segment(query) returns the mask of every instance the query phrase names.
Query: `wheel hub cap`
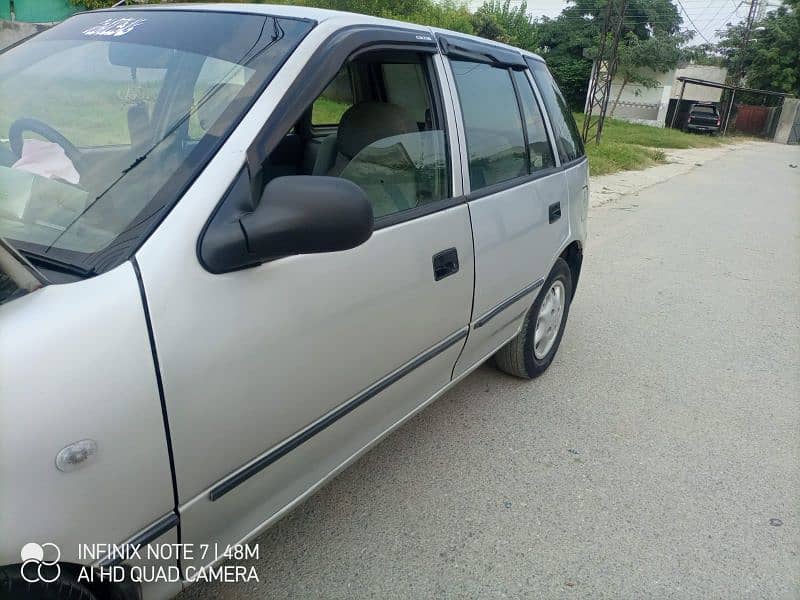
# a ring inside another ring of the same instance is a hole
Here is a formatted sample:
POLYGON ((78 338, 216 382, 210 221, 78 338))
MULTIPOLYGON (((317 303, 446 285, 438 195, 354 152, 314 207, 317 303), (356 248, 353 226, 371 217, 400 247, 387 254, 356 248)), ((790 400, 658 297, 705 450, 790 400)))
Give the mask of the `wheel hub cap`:
POLYGON ((563 283, 559 280, 555 280, 547 291, 540 307, 536 320, 534 335, 534 353, 536 358, 541 360, 547 356, 553 346, 559 332, 565 304, 565 289, 563 283))

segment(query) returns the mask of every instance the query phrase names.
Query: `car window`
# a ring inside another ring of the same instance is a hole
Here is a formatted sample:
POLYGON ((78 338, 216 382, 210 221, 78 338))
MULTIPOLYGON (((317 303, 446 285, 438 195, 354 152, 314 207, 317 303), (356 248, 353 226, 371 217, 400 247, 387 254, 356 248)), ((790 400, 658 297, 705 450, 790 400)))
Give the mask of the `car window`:
POLYGON ((528 78, 524 71, 514 71, 514 76, 524 115, 529 151, 530 170, 532 173, 539 170, 554 167, 555 163, 542 115, 528 78))
POLYGON ((713 107, 703 106, 694 106, 691 112, 695 113, 699 113, 715 115, 717 113, 713 107))
POLYGON ((544 63, 538 60, 526 59, 540 93, 554 132, 555 140, 562 163, 578 159, 585 154, 583 143, 578 129, 568 105, 551 74, 544 63))
POLYGON ((428 100, 426 92, 425 75, 421 64, 403 63, 405 64, 390 63, 382 65, 382 67, 387 97, 388 102, 404 106, 417 122, 422 123, 426 121, 428 105, 428 100))
POLYGON ((194 88, 194 108, 189 121, 189 137, 195 140, 200 139, 209 129, 235 97, 240 93, 254 71, 249 68, 211 57, 206 57, 194 88))
POLYGON ((519 107, 509 71, 486 64, 462 61, 451 61, 463 117, 468 154, 471 190, 474 191, 527 174, 528 168, 519 107))
POLYGON ((166 69, 140 67, 133 69, 127 66, 112 64, 109 60, 109 52, 97 52, 97 43, 72 44, 53 42, 53 51, 35 63, 21 69, 14 76, 0 81, 0 98, 4 107, 0 114, 0 137, 5 137, 12 122, 22 116, 43 121, 58 131, 79 148, 132 144, 128 116, 132 108, 145 111, 149 118, 166 75, 166 69), (63 84, 53 85, 52 73, 58 73, 67 80, 63 84), (27 90, 47 90, 46 93, 31 94, 27 90))
POLYGON ((345 178, 359 185, 366 193, 372 204, 375 219, 442 201, 450 197, 450 173, 446 131, 438 107, 434 104, 433 79, 427 58, 416 53, 393 51, 390 57, 378 52, 365 54, 343 68, 334 80, 313 103, 312 124, 336 125, 335 133, 312 130, 312 139, 306 142, 301 157, 292 155, 292 147, 287 137, 281 153, 274 152, 265 170, 268 179, 285 173, 295 165, 302 165, 294 173, 345 178), (322 114, 328 114, 329 118, 314 122, 322 114), (359 90, 355 97, 352 90, 359 90))
POLYGON ((312 105, 312 116, 311 121, 313 126, 338 125, 344 112, 354 104, 353 92, 350 72, 349 68, 343 68, 312 105))
POLYGON ((155 20, 148 11, 122 9, 111 19, 107 13, 81 13, 0 54, 0 235, 30 254, 43 255, 83 269, 102 269, 127 254, 158 222, 205 165, 311 27, 309 23, 266 16, 163 10, 155 20))

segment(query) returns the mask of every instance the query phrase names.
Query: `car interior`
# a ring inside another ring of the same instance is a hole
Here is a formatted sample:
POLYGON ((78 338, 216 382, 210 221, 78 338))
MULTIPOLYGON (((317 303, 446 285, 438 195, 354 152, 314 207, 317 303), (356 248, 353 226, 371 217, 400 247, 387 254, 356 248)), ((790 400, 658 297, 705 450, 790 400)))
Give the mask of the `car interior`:
POLYGON ((344 66, 273 151, 264 166, 264 185, 276 177, 291 175, 310 175, 344 177, 360 185, 371 200, 376 218, 448 197, 447 164, 444 128, 434 102, 426 57, 412 52, 375 52, 360 56, 344 66))

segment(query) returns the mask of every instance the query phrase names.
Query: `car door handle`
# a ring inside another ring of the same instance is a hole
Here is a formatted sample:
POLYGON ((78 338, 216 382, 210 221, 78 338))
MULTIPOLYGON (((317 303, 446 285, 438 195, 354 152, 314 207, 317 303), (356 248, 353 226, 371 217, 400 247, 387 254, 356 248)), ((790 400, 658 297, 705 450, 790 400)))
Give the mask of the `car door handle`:
POLYGON ((432 258, 434 276, 435 282, 442 279, 458 272, 459 268, 459 262, 456 248, 449 248, 434 255, 432 258))
POLYGON ((548 210, 549 216, 549 223, 551 224, 560 219, 561 217, 561 210, 560 201, 550 205, 548 210))

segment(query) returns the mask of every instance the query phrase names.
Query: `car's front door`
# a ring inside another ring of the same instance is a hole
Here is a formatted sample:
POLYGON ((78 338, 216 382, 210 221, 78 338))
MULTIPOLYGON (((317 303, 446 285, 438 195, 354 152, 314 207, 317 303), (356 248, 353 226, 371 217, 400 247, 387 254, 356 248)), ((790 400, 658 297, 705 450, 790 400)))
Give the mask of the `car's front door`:
MULTIPOLYGON (((417 41, 406 53, 396 42, 390 50, 376 49, 351 60, 358 72, 374 81, 347 106, 327 106, 339 119, 333 163, 325 174, 348 178, 362 186, 374 204, 376 231, 364 245, 344 252, 288 257, 240 271, 215 274, 204 268, 196 252, 198 238, 220 197, 219 179, 229 180, 242 166, 229 158, 247 138, 239 129, 137 256, 155 341, 169 423, 180 506, 183 543, 235 543, 275 515, 448 383, 467 334, 473 287, 472 239, 467 206, 454 199, 461 195, 457 146, 451 145, 452 116, 444 112, 446 92, 439 83, 440 57, 417 41)), ((302 143, 282 144, 278 176, 297 166, 297 175, 312 167, 307 157, 285 155, 302 143)), ((298 102, 310 109, 312 98, 284 93, 273 101, 272 114, 290 114, 298 102)), ((293 125, 292 136, 309 129, 294 119, 281 122, 284 136, 293 125)), ((216 557, 197 555, 184 566, 206 564, 216 557)), ((246 170, 241 171, 241 189, 250 189, 246 170)), ((270 158, 264 164, 263 180, 271 178, 270 158)), ((263 97, 252 111, 270 105, 263 97)), ((322 48, 319 53, 341 52, 341 48, 322 48)), ((299 69, 291 60, 283 69, 299 69)), ((306 150, 318 142, 309 138, 306 150)), ((227 193, 238 194, 236 183, 227 193)))

